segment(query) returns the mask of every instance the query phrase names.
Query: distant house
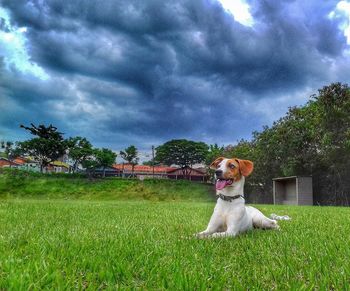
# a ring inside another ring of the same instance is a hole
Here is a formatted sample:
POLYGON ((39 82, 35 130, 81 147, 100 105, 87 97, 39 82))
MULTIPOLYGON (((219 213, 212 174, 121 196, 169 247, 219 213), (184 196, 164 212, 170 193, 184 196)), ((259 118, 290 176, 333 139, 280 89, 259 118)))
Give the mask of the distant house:
POLYGON ((40 170, 40 164, 30 157, 18 157, 13 160, 13 161, 19 165, 18 168, 20 169, 27 170, 35 172, 39 172, 40 170))
POLYGON ((2 157, 0 157, 0 168, 3 167, 18 167, 19 165, 19 164, 13 161, 10 161, 9 159, 2 157))
POLYGON ((93 172, 95 176, 103 176, 103 172, 105 172, 105 177, 116 177, 121 176, 121 172, 120 170, 113 167, 104 167, 106 168, 101 167, 99 168, 95 168, 93 172))
POLYGON ((46 168, 46 172, 63 173, 65 173, 69 172, 70 166, 70 165, 61 161, 52 161, 46 168))
POLYGON ((112 166, 115 167, 113 168, 120 170, 120 175, 126 177, 130 177, 132 176, 140 178, 140 177, 147 178, 155 177, 156 178, 167 178, 168 172, 169 171, 178 168, 163 166, 155 166, 137 165, 134 166, 134 171, 132 171, 132 165, 128 164, 116 164, 112 166))
POLYGON ((36 171, 40 171, 40 169, 37 162, 36 162, 29 158, 22 157, 18 157, 13 160, 10 161, 9 159, 3 158, 1 156, 0 161, 0 167, 12 167, 16 168, 21 169, 36 171))
POLYGON ((112 166, 116 169, 120 170, 120 175, 126 177, 131 177, 131 176, 139 178, 159 178, 180 180, 181 179, 188 179, 192 181, 207 181, 208 176, 205 168, 196 169, 192 168, 187 168, 188 176, 184 176, 183 172, 181 168, 174 167, 160 166, 154 166, 154 169, 152 166, 140 165, 135 165, 133 174, 132 172, 132 165, 128 164, 116 164, 112 166))
MULTIPOLYGON (((32 158, 30 157, 26 157, 20 156, 22 157, 18 157, 13 160, 17 165, 18 163, 18 168, 25 170, 33 171, 36 172, 40 172, 40 164, 32 158)), ((43 169, 44 172, 49 173, 57 173, 61 172, 64 173, 69 172, 70 167, 67 163, 60 161, 54 161, 50 163, 49 164, 49 165, 43 169)))
POLYGON ((184 169, 186 173, 185 176, 183 169, 179 168, 174 169, 167 172, 167 177, 170 179, 180 180, 181 179, 187 179, 191 181, 199 181, 203 182, 207 181, 208 177, 208 175, 205 168, 200 168, 196 169, 188 167, 184 169))
POLYGON ((13 160, 13 161, 21 165, 27 162, 28 159, 23 157, 18 157, 13 160))

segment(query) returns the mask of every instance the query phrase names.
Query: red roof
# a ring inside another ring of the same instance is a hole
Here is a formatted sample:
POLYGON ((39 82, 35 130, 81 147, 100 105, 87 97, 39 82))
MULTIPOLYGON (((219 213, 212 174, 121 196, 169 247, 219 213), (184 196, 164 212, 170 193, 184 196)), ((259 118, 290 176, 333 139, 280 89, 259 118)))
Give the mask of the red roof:
POLYGON ((0 167, 7 166, 18 166, 19 164, 13 161, 11 161, 5 158, 0 157, 0 167))
POLYGON ((35 161, 30 158, 26 157, 18 157, 13 160, 13 161, 18 164, 22 165, 28 163, 36 163, 35 161))
MULTIPOLYGON (((134 172, 153 173, 153 168, 152 166, 140 165, 135 165, 134 168, 134 172)), ((157 173, 166 173, 171 170, 177 169, 178 168, 170 167, 158 166, 154 166, 154 172, 157 173)), ((113 166, 115 169, 122 170, 130 172, 132 171, 132 165, 128 164, 114 164, 113 166)))
POLYGON ((21 165, 26 163, 26 160, 24 158, 18 157, 13 160, 15 163, 16 163, 21 165))

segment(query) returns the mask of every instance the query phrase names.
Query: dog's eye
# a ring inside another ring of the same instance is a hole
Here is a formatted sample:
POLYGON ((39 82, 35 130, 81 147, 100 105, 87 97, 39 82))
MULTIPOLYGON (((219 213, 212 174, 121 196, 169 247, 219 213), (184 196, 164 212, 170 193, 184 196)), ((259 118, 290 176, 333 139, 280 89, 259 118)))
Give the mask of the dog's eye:
POLYGON ((229 167, 229 168, 234 169, 236 166, 234 164, 230 164, 229 167))

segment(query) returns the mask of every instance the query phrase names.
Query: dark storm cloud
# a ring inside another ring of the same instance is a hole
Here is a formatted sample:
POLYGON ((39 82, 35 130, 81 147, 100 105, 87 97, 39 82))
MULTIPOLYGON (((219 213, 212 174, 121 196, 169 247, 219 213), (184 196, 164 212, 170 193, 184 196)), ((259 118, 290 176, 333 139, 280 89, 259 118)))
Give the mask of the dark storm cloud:
POLYGON ((339 30, 339 20, 331 19, 327 16, 333 10, 339 1, 319 1, 315 0, 307 1, 296 0, 290 1, 277 1, 265 0, 263 1, 250 1, 253 8, 252 13, 255 19, 262 22, 264 26, 267 26, 270 36, 274 35, 279 41, 279 43, 292 48, 299 48, 304 46, 309 50, 317 49, 319 53, 334 56, 341 55, 346 44, 345 38, 341 30, 339 30))
MULTIPOLYGON (((14 108, 23 108, 20 120, 56 122, 72 135, 77 133, 77 123, 81 134, 87 135, 97 143, 116 147, 136 143, 143 146, 152 142, 162 142, 168 139, 184 137, 212 142, 233 142, 238 139, 249 136, 251 131, 259 128, 266 120, 255 103, 286 95, 292 95, 304 88, 331 82, 329 66, 343 56, 347 41, 339 27, 339 19, 331 19, 327 16, 336 7, 337 1, 307 1, 249 1, 255 23, 254 27, 247 27, 235 21, 231 15, 225 12, 217 1, 45 1, 4 0, 0 3, 10 11, 13 26, 27 27, 27 49, 32 61, 39 65, 52 77, 48 80, 32 80, 23 76, 17 78, 9 74, 5 84, 0 85, 14 108), (35 116, 23 112, 35 112, 35 116)), ((11 118, 2 118, 2 125, 8 128, 17 116, 14 111, 11 118)), ((288 101, 280 114, 293 102, 288 101)), ((348 66, 342 66, 342 72, 348 72, 348 66)))

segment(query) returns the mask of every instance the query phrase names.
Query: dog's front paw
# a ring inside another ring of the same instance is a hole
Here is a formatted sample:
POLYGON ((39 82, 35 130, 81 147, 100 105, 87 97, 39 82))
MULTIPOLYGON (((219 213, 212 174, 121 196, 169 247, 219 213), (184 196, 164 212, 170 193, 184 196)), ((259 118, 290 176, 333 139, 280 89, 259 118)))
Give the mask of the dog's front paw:
POLYGON ((272 220, 274 221, 274 226, 272 227, 276 230, 280 231, 281 230, 279 224, 278 226, 278 222, 276 220, 272 220))
POLYGON ((207 237, 209 235, 205 232, 199 232, 201 233, 197 233, 193 234, 194 237, 200 239, 207 237))

